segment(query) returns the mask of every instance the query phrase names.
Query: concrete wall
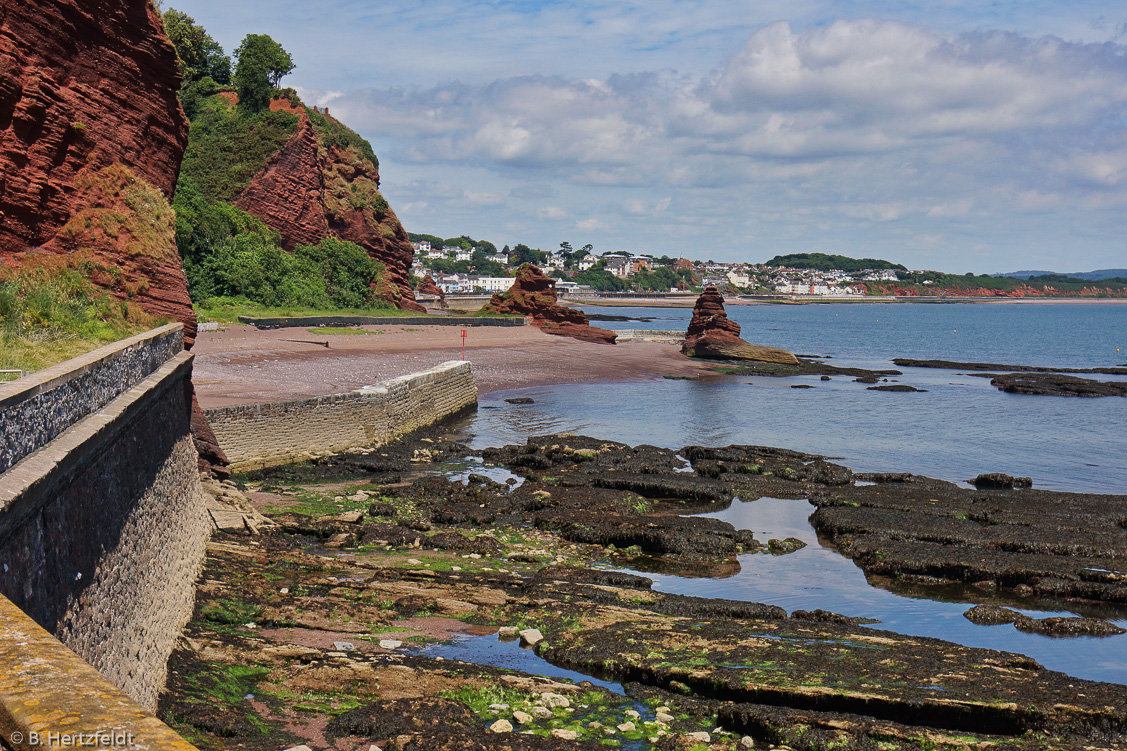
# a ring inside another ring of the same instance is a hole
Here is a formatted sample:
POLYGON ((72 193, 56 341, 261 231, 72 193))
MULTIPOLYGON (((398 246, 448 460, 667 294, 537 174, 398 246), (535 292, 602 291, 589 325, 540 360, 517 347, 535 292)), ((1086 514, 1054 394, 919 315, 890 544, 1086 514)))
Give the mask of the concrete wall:
POLYGON ((292 401, 249 404, 205 410, 206 415, 234 470, 240 471, 295 462, 320 453, 382 444, 477 404, 478 393, 469 362, 450 361, 424 372, 405 376, 352 392, 292 401))
POLYGON ((204 506, 190 429, 192 355, 182 351, 179 323, 107 347, 13 383, 0 385, 0 421, 11 456, 23 456, 0 476, 0 593, 86 660, 141 705, 152 710, 165 680, 167 657, 192 609, 194 588, 210 527, 204 506), (32 429, 20 431, 22 420, 30 420, 32 429))

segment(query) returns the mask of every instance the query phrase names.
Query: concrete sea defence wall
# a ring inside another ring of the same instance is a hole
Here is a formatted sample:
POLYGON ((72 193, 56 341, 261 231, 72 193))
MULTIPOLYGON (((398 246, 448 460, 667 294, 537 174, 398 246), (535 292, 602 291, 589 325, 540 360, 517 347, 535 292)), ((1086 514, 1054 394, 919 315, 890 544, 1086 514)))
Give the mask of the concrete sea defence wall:
POLYGON ((351 392, 291 401, 248 404, 204 410, 206 415, 234 470, 242 471, 296 462, 321 453, 380 445, 477 404, 478 393, 469 362, 450 361, 423 372, 404 376, 351 392))
POLYGON ((615 331, 618 336, 617 342, 621 343, 631 341, 650 341, 675 344, 681 345, 687 336, 685 331, 632 330, 631 330, 624 329, 615 331))
MULTIPOLYGON (((175 324, 117 343, 12 383, 0 384, 0 421, 7 458, 18 457, 0 476, 0 593, 31 619, 59 639, 142 707, 152 710, 165 681, 167 659, 192 608, 195 584, 210 528, 201 491, 194 446, 190 433, 192 355, 182 351, 182 328, 175 324)), ((0 646, 17 649, 22 626, 0 620, 0 646)), ((17 675, 0 666, 0 679, 17 675)), ((4 705, 0 703, 0 728, 4 722, 4 705)))

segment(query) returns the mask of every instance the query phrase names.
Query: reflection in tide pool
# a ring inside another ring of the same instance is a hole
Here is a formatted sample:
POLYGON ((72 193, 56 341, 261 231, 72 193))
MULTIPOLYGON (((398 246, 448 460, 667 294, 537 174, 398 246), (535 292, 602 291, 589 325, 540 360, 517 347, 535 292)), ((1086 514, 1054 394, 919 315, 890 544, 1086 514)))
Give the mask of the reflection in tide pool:
MULTIPOLYGON (((701 579, 629 570, 654 579, 654 590, 686 595, 743 600, 777 605, 789 611, 823 609, 855 617, 871 617, 882 622, 871 627, 912 635, 934 637, 966 645, 1015 652, 1031 656, 1047 668, 1088 679, 1127 684, 1127 636, 1054 638, 1017 631, 1012 625, 979 626, 962 617, 971 603, 947 602, 901 595, 870 585, 858 567, 836 551, 822 546, 808 519, 814 508, 807 501, 764 498, 750 502, 735 501, 729 509, 703 515, 724 520, 741 529, 751 529, 762 543, 771 538, 797 537, 807 543, 807 547, 789 555, 752 554, 740 556, 741 572, 725 579, 701 579)), ((1056 613, 1014 608, 1034 617, 1045 617, 1056 613)), ((1127 629, 1127 612, 1120 612, 1116 623, 1127 629)))

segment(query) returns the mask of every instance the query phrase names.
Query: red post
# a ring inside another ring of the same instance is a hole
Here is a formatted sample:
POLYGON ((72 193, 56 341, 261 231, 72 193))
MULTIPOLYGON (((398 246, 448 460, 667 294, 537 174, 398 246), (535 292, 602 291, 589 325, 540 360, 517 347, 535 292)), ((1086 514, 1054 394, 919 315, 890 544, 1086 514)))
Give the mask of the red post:
POLYGON ((466 360, 465 359, 465 342, 467 333, 465 329, 461 329, 462 347, 462 361, 466 360))

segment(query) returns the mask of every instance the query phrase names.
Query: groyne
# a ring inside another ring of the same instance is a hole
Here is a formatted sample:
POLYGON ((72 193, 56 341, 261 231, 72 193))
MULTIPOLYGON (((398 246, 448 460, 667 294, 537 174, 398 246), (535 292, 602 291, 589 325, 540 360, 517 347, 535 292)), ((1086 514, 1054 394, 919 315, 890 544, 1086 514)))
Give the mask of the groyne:
POLYGON ((351 392, 296 400, 239 405, 208 409, 205 413, 234 470, 243 471, 291 463, 324 453, 383 444, 476 405, 478 394, 470 362, 449 361, 423 372, 404 376, 351 392))

